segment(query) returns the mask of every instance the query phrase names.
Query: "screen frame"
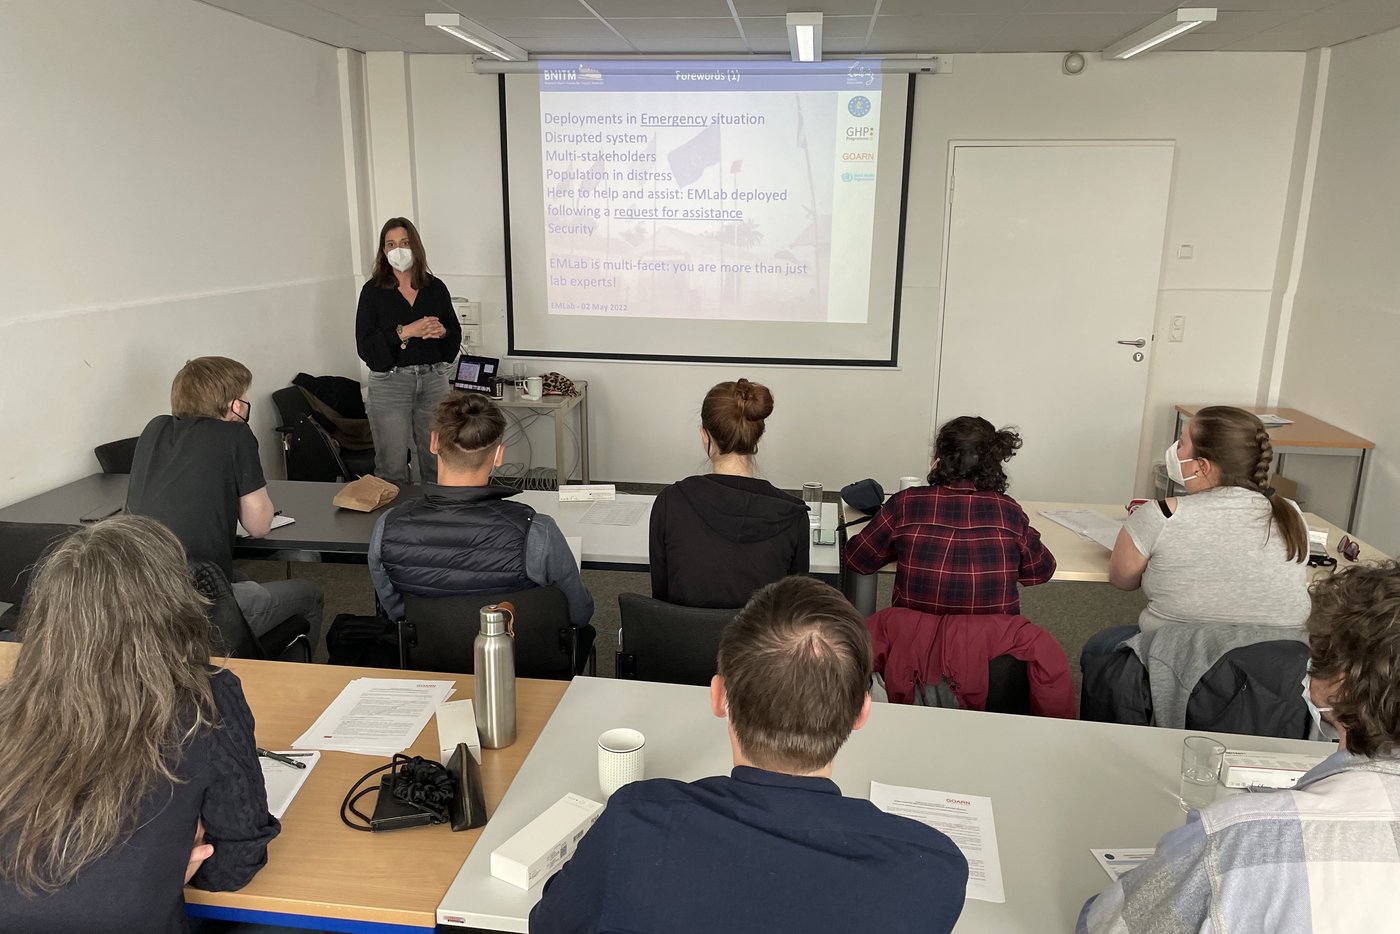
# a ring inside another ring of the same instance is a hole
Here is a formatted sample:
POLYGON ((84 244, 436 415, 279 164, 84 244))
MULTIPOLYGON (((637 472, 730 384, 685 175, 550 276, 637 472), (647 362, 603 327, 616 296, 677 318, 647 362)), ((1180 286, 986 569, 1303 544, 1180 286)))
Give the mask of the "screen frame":
POLYGON ((615 353, 532 349, 517 345, 515 333, 513 276, 511 246, 510 182, 508 160, 508 112, 505 73, 498 74, 498 98, 504 245, 507 340, 507 356, 565 359, 721 364, 772 365, 804 367, 898 368, 906 229, 917 74, 908 74, 894 280, 894 294, 889 353, 886 359, 867 359, 714 355, 615 353))

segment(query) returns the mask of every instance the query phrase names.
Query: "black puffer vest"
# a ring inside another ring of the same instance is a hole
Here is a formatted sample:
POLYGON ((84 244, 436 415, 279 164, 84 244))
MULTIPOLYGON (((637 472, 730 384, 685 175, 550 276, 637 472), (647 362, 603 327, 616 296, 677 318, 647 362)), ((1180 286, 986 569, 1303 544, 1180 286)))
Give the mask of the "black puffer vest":
POLYGON ((429 483, 425 497, 392 509, 385 519, 381 549, 382 564, 398 592, 426 597, 513 592, 534 586, 526 574, 526 543, 535 512, 529 505, 505 500, 516 492, 506 487, 446 487, 429 483))

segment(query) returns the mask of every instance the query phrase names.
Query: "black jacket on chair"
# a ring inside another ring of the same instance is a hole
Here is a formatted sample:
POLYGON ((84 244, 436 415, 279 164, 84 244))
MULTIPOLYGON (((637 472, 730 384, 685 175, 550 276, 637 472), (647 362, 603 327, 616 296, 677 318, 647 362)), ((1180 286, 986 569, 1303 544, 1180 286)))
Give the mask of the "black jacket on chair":
POLYGON ((380 558, 396 590, 406 595, 437 597, 479 593, 505 593, 535 586, 526 574, 527 537, 536 512, 529 505, 505 499, 516 492, 506 487, 451 487, 430 485, 424 497, 393 508, 384 519, 380 558))
POLYGON ((758 478, 713 474, 690 477, 664 488, 655 499, 650 522, 650 563, 653 598, 677 605, 706 608, 742 608, 756 589, 789 575, 809 572, 811 536, 806 503, 758 478))

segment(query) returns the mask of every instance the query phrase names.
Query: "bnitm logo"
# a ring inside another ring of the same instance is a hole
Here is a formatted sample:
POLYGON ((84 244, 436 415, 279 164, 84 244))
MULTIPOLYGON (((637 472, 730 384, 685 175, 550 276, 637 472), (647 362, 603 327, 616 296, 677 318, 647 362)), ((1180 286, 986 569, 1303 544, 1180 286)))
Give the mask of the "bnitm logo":
POLYGON ((602 72, 596 68, 583 64, 575 66, 564 66, 544 68, 541 72, 542 84, 563 84, 567 85, 586 84, 602 84, 604 79, 602 72))
POLYGON ((848 103, 848 110, 851 115, 858 118, 866 116, 871 111, 871 102, 869 98, 863 95, 854 95, 848 103))
POLYGON ((547 69, 543 70, 543 76, 546 81, 576 81, 580 78, 577 71, 572 69, 547 69))

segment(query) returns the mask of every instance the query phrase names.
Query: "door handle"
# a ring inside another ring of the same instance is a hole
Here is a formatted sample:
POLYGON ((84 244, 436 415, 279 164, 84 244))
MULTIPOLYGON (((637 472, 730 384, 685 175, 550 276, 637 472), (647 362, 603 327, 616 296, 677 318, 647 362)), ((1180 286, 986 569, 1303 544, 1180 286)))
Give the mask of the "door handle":
POLYGON ((1142 348, 1146 346, 1146 339, 1138 339, 1136 340, 1118 340, 1117 343, 1121 345, 1136 346, 1134 347, 1142 348))

